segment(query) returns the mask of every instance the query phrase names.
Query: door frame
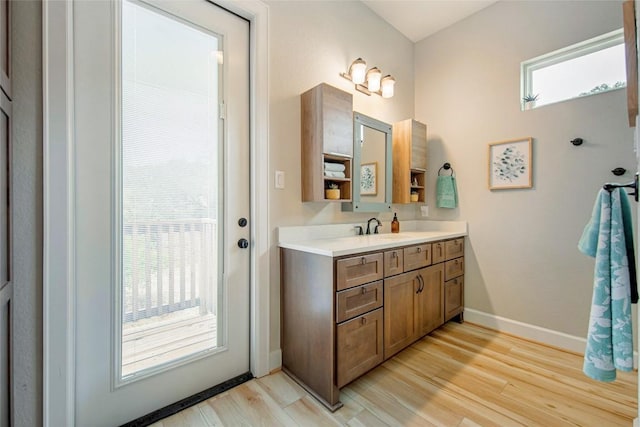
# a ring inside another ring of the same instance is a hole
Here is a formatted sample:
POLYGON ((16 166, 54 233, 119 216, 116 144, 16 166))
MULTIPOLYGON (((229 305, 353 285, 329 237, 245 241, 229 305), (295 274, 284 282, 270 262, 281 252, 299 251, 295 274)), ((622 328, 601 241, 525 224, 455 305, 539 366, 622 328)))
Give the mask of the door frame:
MULTIPOLYGON (((49 2, 43 3, 43 119, 44 171, 43 302, 43 425, 48 426, 75 426, 75 332, 76 328, 75 297, 76 288, 75 265, 75 194, 74 181, 75 143, 74 138, 73 13, 73 1, 49 2)), ((260 377, 268 374, 270 368, 269 339, 270 331, 268 199, 269 165, 256 159, 268 159, 268 6, 259 0, 216 0, 215 3, 250 21, 250 109, 251 217, 250 314, 250 368, 253 376, 260 377)))

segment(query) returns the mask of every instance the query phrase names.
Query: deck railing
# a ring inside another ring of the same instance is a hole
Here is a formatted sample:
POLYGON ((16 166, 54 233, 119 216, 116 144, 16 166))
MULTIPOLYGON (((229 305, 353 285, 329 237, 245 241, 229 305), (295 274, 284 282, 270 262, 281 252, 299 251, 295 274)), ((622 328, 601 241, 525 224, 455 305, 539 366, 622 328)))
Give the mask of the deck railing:
POLYGON ((215 283, 217 276, 216 221, 209 219, 125 223, 123 230, 123 321, 127 322, 193 307, 200 307, 200 313, 216 313, 217 297, 215 283))

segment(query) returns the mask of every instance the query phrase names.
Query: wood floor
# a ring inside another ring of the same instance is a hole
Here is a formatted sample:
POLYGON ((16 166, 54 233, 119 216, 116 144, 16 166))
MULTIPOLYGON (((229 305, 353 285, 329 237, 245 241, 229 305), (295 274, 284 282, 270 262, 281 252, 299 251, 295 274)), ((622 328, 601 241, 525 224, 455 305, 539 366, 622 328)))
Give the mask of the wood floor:
POLYGON ((582 357, 472 325, 450 322, 374 370, 342 389, 341 397, 344 407, 334 413, 327 411, 294 382, 281 372, 248 382, 157 423, 153 427, 198 426, 441 426, 590 426, 594 427, 632 426, 637 413, 637 372, 619 374, 614 383, 600 383, 587 378, 582 372, 582 357))

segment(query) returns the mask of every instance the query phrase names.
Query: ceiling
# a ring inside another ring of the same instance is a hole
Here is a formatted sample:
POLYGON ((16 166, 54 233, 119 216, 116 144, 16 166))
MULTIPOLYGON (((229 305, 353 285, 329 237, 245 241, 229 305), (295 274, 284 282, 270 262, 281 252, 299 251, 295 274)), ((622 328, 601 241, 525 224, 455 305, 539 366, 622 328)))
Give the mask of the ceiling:
POLYGON ((496 2, 498 0, 360 0, 367 6, 412 41, 416 42, 467 17, 496 2))

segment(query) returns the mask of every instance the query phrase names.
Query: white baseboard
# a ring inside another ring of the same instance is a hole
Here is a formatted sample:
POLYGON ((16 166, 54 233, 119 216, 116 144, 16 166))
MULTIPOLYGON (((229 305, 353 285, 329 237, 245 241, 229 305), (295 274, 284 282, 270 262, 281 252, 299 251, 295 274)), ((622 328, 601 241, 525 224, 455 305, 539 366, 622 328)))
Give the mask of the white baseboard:
POLYGON ((272 372, 275 370, 280 369, 282 365, 282 353, 281 349, 277 349, 279 350, 272 351, 270 352, 269 359, 269 371, 272 372))
POLYGON ((586 338, 579 337, 529 324, 471 309, 465 307, 464 312, 464 319, 469 322, 492 329, 511 334, 576 353, 584 354, 586 346, 586 338))

